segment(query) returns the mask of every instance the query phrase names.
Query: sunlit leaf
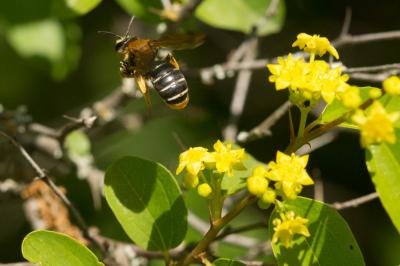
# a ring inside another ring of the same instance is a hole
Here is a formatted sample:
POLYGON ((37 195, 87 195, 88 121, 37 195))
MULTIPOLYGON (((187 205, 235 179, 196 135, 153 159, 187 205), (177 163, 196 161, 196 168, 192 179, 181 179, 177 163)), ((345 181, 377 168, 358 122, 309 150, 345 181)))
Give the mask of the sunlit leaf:
POLYGON ((105 180, 105 193, 106 199, 114 214, 129 237, 138 245, 149 250, 168 250, 179 245, 185 236, 187 228, 187 210, 185 205, 178 185, 173 175, 164 167, 157 163, 139 158, 129 156, 121 159, 112 164, 107 170, 105 180))
POLYGON ((76 67, 80 56, 80 50, 79 41, 81 36, 80 29, 75 23, 71 22, 63 24, 57 20, 51 19, 46 19, 22 24, 16 24, 8 28, 6 35, 8 41, 20 56, 29 59, 41 59, 48 63, 51 73, 55 79, 63 79, 68 73, 70 71, 76 67))
POLYGON ((369 172, 375 185, 376 190, 379 194, 381 202, 396 228, 400 233, 400 154, 400 129, 396 129, 397 142, 393 145, 385 143, 377 145, 370 145, 367 150, 366 160, 369 172))
POLYGON ((97 257, 86 247, 67 235, 55 232, 42 230, 38 230, 30 233, 24 238, 22 245, 22 253, 24 258, 33 263, 43 266, 54 266, 58 265, 69 266, 100 266, 105 264, 98 261, 97 257))
POLYGON ((160 21, 160 17, 153 12, 155 10, 162 10, 162 5, 160 0, 116 0, 117 3, 127 12, 131 15, 135 16, 148 21, 160 21))
POLYGON ((64 0, 64 1, 68 8, 69 8, 75 12, 76 13, 82 15, 87 13, 96 7, 102 0, 64 0))
MULTIPOLYGON (((336 210, 318 201, 300 197, 295 200, 285 202, 284 207, 286 211, 292 210, 297 215, 310 220, 307 226, 312 236, 308 237, 298 236, 294 238, 292 247, 286 248, 280 243, 272 244, 273 249, 278 265, 300 265, 304 266, 315 265, 332 266, 343 265, 354 266, 365 265, 362 254, 354 237, 350 229, 344 219, 340 216, 336 210)), ((269 219, 269 233, 271 237, 274 232, 273 230, 274 226, 272 222, 278 215, 275 210, 269 219)))
POLYGON ((90 140, 86 134, 81 130, 75 130, 67 135, 64 141, 64 146, 65 148, 70 154, 83 155, 89 154, 91 149, 91 144, 90 140))
POLYGON ((246 33, 251 33, 254 27, 258 26, 257 35, 267 35, 273 33, 279 32, 284 23, 285 11, 285 5, 284 1, 279 1, 278 5, 273 15, 267 18, 265 15, 270 3, 275 1, 267 0, 204 0, 195 11, 196 17, 202 21, 214 27, 231 30, 240 31, 246 33))
POLYGON ((19 54, 24 57, 32 57, 36 56, 43 57, 51 61, 57 61, 61 59, 65 50, 64 32, 61 23, 55 20, 49 19, 23 24, 19 24, 14 26, 9 29, 7 36, 10 43, 19 54))
MULTIPOLYGON (((321 116, 321 123, 325 124, 330 122, 340 117, 351 110, 343 105, 341 101, 335 99, 331 104, 327 105, 323 112, 321 116)), ((368 94, 370 89, 376 89, 372 87, 360 87, 360 95, 363 103, 365 101, 369 98, 369 94, 368 94)), ((350 123, 345 122, 340 125, 340 126, 352 128, 357 128, 357 126, 350 123)))

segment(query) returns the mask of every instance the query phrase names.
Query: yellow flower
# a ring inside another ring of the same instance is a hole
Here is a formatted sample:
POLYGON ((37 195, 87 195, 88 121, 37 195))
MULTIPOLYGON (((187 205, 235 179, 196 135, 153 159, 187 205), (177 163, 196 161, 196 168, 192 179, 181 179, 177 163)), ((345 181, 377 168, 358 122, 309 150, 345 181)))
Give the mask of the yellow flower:
POLYGON ((284 197, 290 199, 294 199, 301 191, 303 185, 311 185, 314 183, 313 181, 305 169, 308 161, 308 155, 300 156, 293 154, 289 156, 279 151, 278 150, 276 158, 276 162, 270 162, 268 165, 270 170, 267 174, 268 178, 273 181, 276 181, 275 187, 282 191, 284 197))
POLYGON ((360 91, 358 87, 356 86, 349 86, 341 93, 340 98, 341 102, 342 100, 343 105, 349 108, 353 108, 352 109, 356 108, 360 105, 362 100, 360 95, 360 91))
POLYGON ((297 40, 292 44, 292 48, 297 46, 302 50, 306 52, 310 53, 311 57, 310 61, 312 62, 315 55, 316 53, 320 56, 322 56, 327 52, 329 53, 337 59, 339 59, 339 56, 337 50, 330 44, 329 40, 325 37, 321 37, 318 35, 314 35, 312 36, 308 34, 304 33, 301 33, 297 35, 297 40))
POLYGON ((293 57, 290 53, 287 58, 278 57, 278 64, 268 64, 267 67, 272 74, 269 78, 269 81, 275 83, 276 90, 280 90, 288 88, 295 91, 297 88, 302 87, 304 77, 307 72, 307 65, 304 61, 303 58, 295 59, 293 57))
POLYGON ((218 173, 227 173, 228 177, 233 175, 232 171, 233 169, 238 170, 244 170, 245 168, 242 162, 245 156, 245 149, 240 149, 232 150, 232 145, 229 143, 225 145, 219 140, 213 145, 215 152, 211 153, 210 159, 208 159, 208 162, 215 162, 215 166, 218 173))
POLYGON ((398 120, 400 116, 400 112, 388 113, 381 103, 378 101, 374 101, 369 110, 365 111, 359 110, 352 116, 352 120, 360 127, 361 135, 361 145, 365 147, 371 144, 379 143, 384 142, 392 143, 392 144, 396 142, 396 138, 394 130, 394 123, 398 120))
POLYGON ((272 188, 268 188, 263 194, 261 198, 262 201, 266 203, 274 203, 276 198, 276 193, 272 188))
POLYGON ((285 215, 281 215, 281 219, 277 218, 273 220, 274 229, 274 233, 272 239, 272 243, 277 244, 278 240, 282 243, 284 247, 289 248, 292 244, 292 242, 294 235, 299 234, 309 238, 310 234, 308 228, 304 225, 308 223, 308 219, 300 217, 295 217, 295 213, 292 211, 288 211, 285 215))
POLYGON ((206 198, 212 193, 212 189, 210 185, 206 183, 204 183, 200 184, 197 188, 197 191, 200 196, 206 198))
POLYGON ((368 92, 369 97, 373 99, 377 99, 381 97, 382 95, 382 90, 378 88, 371 88, 368 92))
POLYGON ((199 182, 199 177, 197 175, 193 175, 188 172, 188 173, 185 174, 183 180, 183 186, 186 188, 193 188, 197 187, 197 186, 199 182))
POLYGON ((247 180, 247 187, 250 193, 259 197, 260 197, 267 191, 268 185, 268 181, 266 178, 267 173, 267 169, 264 166, 260 165, 253 170, 252 176, 250 176, 247 180))
POLYGON ((194 148, 190 148, 186 151, 180 154, 179 159, 179 164, 177 169, 176 170, 176 174, 182 173, 181 172, 186 168, 186 169, 191 175, 196 176, 197 176, 200 171, 204 169, 204 162, 206 161, 209 156, 209 154, 206 148, 200 147, 196 147, 194 148))
POLYGON ((400 78, 396 76, 391 76, 383 82, 383 87, 386 92, 391 95, 400 95, 400 78))

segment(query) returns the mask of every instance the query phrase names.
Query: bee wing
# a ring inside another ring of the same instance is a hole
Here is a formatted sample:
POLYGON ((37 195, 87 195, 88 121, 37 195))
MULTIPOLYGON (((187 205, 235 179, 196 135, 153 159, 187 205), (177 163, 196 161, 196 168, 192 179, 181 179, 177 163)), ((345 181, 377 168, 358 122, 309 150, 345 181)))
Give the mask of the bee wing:
POLYGON ((168 35, 158 40, 152 40, 150 41, 150 45, 154 48, 167 48, 173 50, 177 50, 192 49, 197 47, 201 45, 204 41, 204 39, 205 35, 201 33, 183 34, 179 33, 178 34, 174 34, 168 35))

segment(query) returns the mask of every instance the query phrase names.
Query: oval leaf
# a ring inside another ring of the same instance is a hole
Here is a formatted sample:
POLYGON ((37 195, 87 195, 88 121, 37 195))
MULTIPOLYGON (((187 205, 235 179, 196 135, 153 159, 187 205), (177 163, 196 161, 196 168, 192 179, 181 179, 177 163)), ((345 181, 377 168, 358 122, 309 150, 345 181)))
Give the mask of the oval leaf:
MULTIPOLYGON (((285 209, 294 211, 298 215, 308 219, 309 221, 308 226, 311 236, 307 238, 300 236, 295 236, 293 244, 291 248, 286 248, 279 243, 272 245, 275 256, 279 265, 317 265, 330 266, 345 265, 352 266, 365 265, 362 254, 352 233, 344 219, 339 215, 337 211, 321 202, 305 198, 299 197, 296 200, 285 202, 285 209)), ((272 238, 274 225, 272 223, 273 219, 278 216, 275 210, 269 219, 269 233, 272 238)))
POLYGON ((396 129, 397 142, 393 145, 384 143, 377 145, 370 145, 367 150, 366 159, 369 172, 375 185, 375 187, 383 206, 397 229, 400 233, 400 154, 400 129, 396 129))
POLYGON ((95 8, 102 0, 64 0, 66 6, 75 13, 81 15, 85 14, 89 12, 95 8))
POLYGON ((22 253, 24 258, 35 264, 39 264, 42 266, 55 266, 59 265, 68 266, 100 266, 105 264, 98 261, 97 257, 86 247, 67 235, 55 232, 42 230, 38 230, 30 233, 25 237, 22 243, 22 253))
POLYGON ((158 22, 161 20, 160 19, 159 15, 156 15, 155 10, 162 10, 162 5, 160 0, 116 0, 119 5, 127 12, 132 15, 140 18, 147 21, 154 22, 158 22))
POLYGON ((115 162, 107 169, 105 179, 105 193, 106 199, 113 212, 129 237, 138 245, 148 250, 168 250, 175 247, 181 243, 185 236, 187 228, 187 210, 185 205, 178 185, 173 175, 164 167, 157 163, 136 157, 128 156, 115 162))
POLYGON ((230 259, 225 258, 221 258, 216 260, 212 263, 212 265, 219 266, 244 266, 247 265, 239 261, 237 261, 230 259))
POLYGON ((244 32, 248 34, 252 32, 254 25, 258 27, 257 35, 267 35, 273 33, 279 32, 284 22, 285 9, 285 5, 284 1, 279 1, 278 6, 274 15, 268 18, 265 17, 265 13, 271 2, 271 0, 204 0, 196 10, 195 14, 198 19, 212 26, 219 28, 244 32))

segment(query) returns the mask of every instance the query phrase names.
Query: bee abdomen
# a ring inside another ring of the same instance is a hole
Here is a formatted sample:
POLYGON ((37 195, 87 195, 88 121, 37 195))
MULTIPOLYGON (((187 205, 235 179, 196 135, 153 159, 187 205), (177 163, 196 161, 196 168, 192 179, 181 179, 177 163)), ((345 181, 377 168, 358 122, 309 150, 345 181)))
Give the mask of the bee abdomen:
POLYGON ((188 88, 186 80, 181 71, 178 69, 168 61, 161 61, 163 62, 158 62, 150 73, 151 81, 155 89, 163 99, 171 108, 180 109, 184 108, 187 104, 188 100, 188 88))

